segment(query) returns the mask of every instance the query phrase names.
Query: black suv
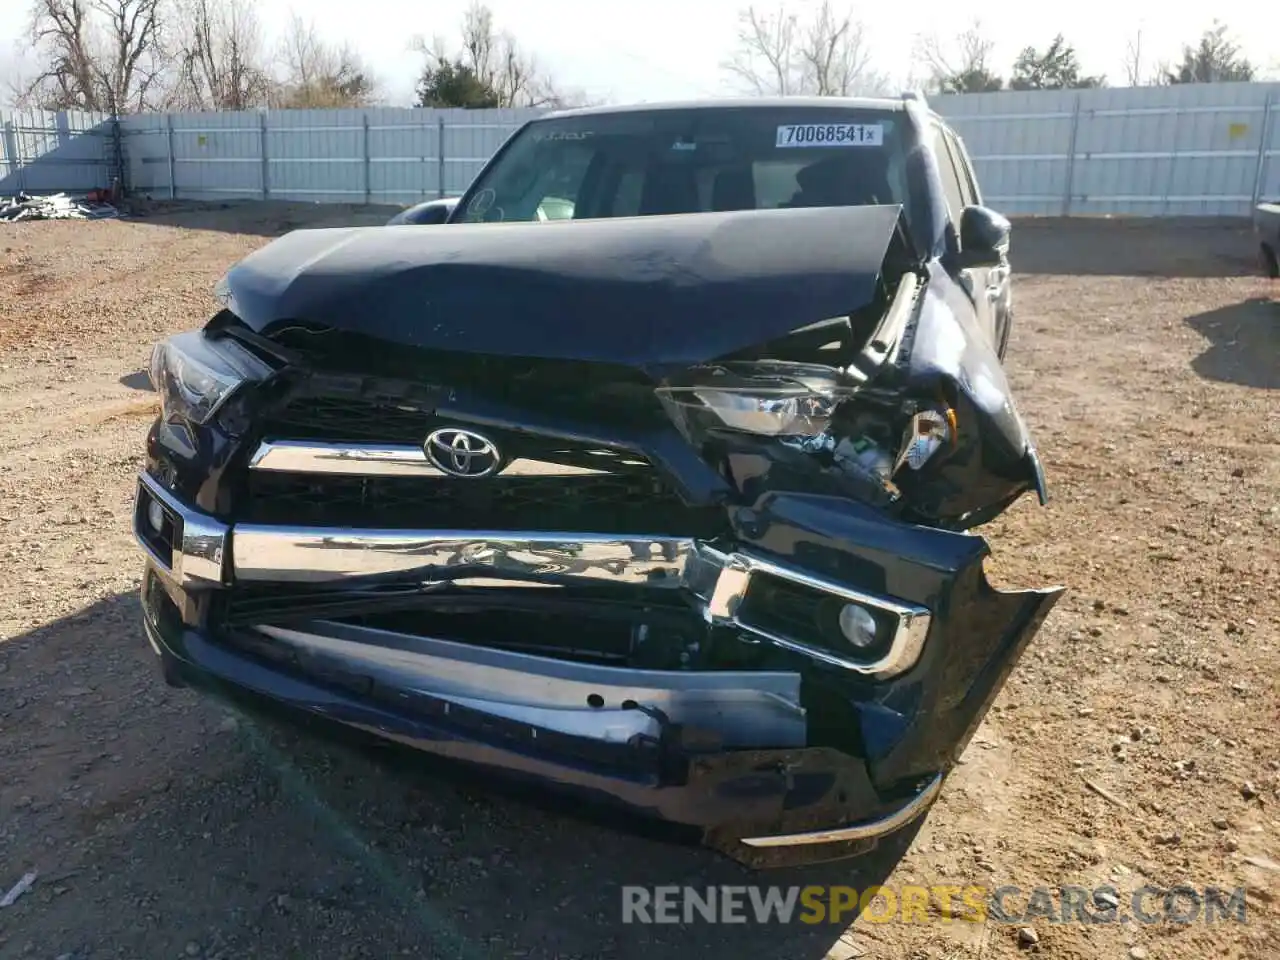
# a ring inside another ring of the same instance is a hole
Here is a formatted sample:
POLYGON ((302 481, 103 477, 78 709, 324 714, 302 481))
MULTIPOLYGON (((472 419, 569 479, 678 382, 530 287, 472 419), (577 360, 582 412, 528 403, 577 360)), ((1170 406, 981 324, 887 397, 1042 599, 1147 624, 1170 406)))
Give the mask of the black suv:
POLYGON ((135 532, 146 553, 144 627, 170 681, 232 687, 565 793, 695 828, 706 843, 753 865, 857 853, 924 812, 1060 590, 996 591, 984 577, 985 541, 969 532, 1031 489, 1045 499, 1043 472, 1000 365, 1010 323, 1007 221, 984 206, 960 139, 919 100, 789 99, 569 111, 528 122, 495 155, 441 225, 294 231, 245 258, 217 286, 221 309, 202 327, 157 345, 151 375, 163 399, 138 489, 135 532))

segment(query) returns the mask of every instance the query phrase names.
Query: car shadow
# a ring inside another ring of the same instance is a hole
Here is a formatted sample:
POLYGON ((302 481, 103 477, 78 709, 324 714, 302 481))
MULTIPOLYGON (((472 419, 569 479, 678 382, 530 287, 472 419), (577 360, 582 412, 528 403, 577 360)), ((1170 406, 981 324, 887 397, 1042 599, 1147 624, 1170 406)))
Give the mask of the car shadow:
POLYGON ((1258 275, 1259 271, 1257 249, 1249 220, 1229 217, 1092 218, 1014 217, 1010 258, 1015 275, 1180 277, 1185 278, 1215 278, 1258 275))
POLYGON ((147 392, 154 392, 154 388, 149 373, 145 370, 140 370, 121 377, 118 382, 123 386, 133 390, 147 392))
POLYGON ((0 863, 40 871, 42 885, 5 912, 9 942, 47 944, 51 955, 86 950, 140 956, 181 955, 193 940, 206 955, 329 956, 397 956, 690 958, 714 956, 823 958, 856 916, 849 908, 838 922, 764 922, 736 923, 630 923, 623 918, 623 886, 744 887, 839 885, 861 890, 884 882, 906 851, 918 824, 860 859, 756 874, 723 857, 636 822, 513 791, 392 744, 374 748, 362 733, 336 733, 231 700, 167 687, 137 626, 140 608, 133 594, 122 594, 0 643, 0 723, 10 749, 0 756, 0 809, 15 811, 0 839, 0 863))
POLYGON ((1192 361, 1191 365, 1197 374, 1206 379, 1264 389, 1280 389, 1280 301, 1264 297, 1254 297, 1242 302, 1188 317, 1186 323, 1209 341, 1209 347, 1192 361))

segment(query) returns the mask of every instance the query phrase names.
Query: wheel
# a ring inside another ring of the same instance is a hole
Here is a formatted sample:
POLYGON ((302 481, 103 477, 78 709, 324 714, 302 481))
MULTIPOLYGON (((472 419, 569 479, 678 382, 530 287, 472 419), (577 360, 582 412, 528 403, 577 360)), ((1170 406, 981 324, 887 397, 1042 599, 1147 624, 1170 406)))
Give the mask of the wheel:
POLYGON ((160 667, 163 680, 169 687, 181 689, 189 686, 177 662, 170 654, 160 654, 160 667))
POLYGON ((1280 260, 1278 260, 1277 253, 1268 244, 1262 243, 1260 250, 1261 262, 1264 275, 1273 279, 1280 279, 1280 260))

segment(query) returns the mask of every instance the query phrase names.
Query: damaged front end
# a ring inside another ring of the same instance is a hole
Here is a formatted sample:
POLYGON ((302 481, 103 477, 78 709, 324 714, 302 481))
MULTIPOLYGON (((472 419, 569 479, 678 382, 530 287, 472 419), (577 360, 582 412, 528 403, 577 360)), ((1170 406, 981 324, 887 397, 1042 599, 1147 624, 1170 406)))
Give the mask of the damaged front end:
POLYGON ((390 274, 382 240, 354 230, 270 246, 232 272, 221 290, 225 309, 193 343, 171 345, 152 370, 166 408, 151 433, 134 526, 149 558, 144 588, 147 633, 174 678, 224 682, 427 750, 698 830, 717 849, 758 866, 856 853, 923 813, 1060 591, 997 592, 984 578, 985 540, 968 532, 1030 489, 1045 497, 1040 467, 995 355, 945 273, 914 255, 896 207, 723 214, 553 226, 449 226, 411 257, 399 248, 390 274), (409 291, 432 291, 406 315, 409 291))

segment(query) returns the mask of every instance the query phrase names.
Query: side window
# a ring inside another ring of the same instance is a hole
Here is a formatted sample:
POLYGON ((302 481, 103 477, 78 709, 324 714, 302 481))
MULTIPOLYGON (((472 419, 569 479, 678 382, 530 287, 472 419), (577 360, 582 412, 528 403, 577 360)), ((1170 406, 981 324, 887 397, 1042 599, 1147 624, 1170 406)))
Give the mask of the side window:
POLYGON ((616 190, 605 215, 611 217, 633 217, 638 215, 641 199, 643 183, 643 168, 635 167, 624 170, 619 178, 616 190))
POLYGON ((973 205, 981 202, 971 162, 962 140, 953 131, 947 130, 946 136, 956 167, 960 182, 962 195, 966 205, 973 205))
POLYGON ((788 162, 758 161, 753 165, 753 180, 758 209, 773 209, 788 206, 799 188, 796 175, 804 166, 804 162, 786 161, 788 162))
POLYGON ((537 208, 546 213, 545 219, 570 219, 595 151, 585 148, 564 149, 557 162, 551 169, 551 175, 537 184, 537 208))
POLYGON ((559 219, 571 215, 594 154, 594 150, 576 144, 542 143, 530 148, 524 147, 502 166, 492 183, 472 197, 462 218, 464 222, 559 219))
POLYGON ((958 227, 960 214, 965 204, 964 195, 959 177, 941 128, 934 126, 933 147, 936 158, 943 189, 951 221, 958 227))

